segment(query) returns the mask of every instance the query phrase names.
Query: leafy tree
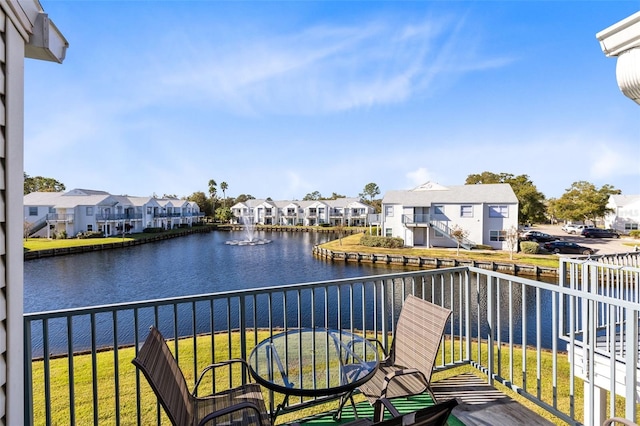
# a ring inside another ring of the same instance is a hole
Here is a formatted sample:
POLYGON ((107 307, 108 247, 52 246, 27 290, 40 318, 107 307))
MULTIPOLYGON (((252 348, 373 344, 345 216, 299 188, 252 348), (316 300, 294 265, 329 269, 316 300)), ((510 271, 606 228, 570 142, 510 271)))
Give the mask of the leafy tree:
POLYGON ((546 215, 545 196, 539 191, 526 174, 517 176, 507 173, 503 173, 497 174, 485 171, 480 174, 472 174, 467 177, 465 184, 490 184, 505 183, 510 184, 518 200, 519 206, 519 223, 540 223, 546 221, 546 215))
POLYGON ((178 199, 179 197, 175 194, 163 194, 162 198, 165 199, 178 199))
POLYGON ((594 221, 599 218, 603 217, 611 210, 606 207, 609 197, 621 193, 621 191, 608 184, 603 185, 599 190, 594 184, 584 181, 577 181, 558 199, 554 201, 554 209, 559 217, 573 221, 584 221, 589 220, 594 221))
POLYGON ((237 197, 236 197, 234 205, 236 203, 246 202, 246 201, 251 199, 255 199, 256 198, 249 194, 242 194, 237 197))
POLYGON ((341 198, 347 198, 345 197, 347 196, 338 194, 335 192, 334 191, 329 199, 331 200, 335 200, 341 198))
POLYGON ((66 189, 64 184, 56 180, 56 179, 39 176, 32 177, 23 172, 24 174, 24 195, 28 194, 32 192, 60 192, 66 189))
POLYGON ((306 194, 304 198, 303 197, 303 201, 310 201, 323 199, 319 191, 314 191, 314 192, 306 194))
POLYGON ((215 215, 215 219, 220 222, 224 223, 228 223, 233 217, 233 215, 230 208, 226 207, 221 207, 217 209, 216 210, 215 215))
POLYGON ((220 185, 220 189, 222 190, 223 194, 223 206, 226 207, 226 190, 228 189, 228 185, 227 182, 222 181, 220 185))
POLYGON ((198 205, 201 211, 205 213, 207 216, 211 215, 211 205, 207 202, 207 198, 205 193, 201 191, 194 193, 187 197, 187 200, 194 202, 198 205))
POLYGON ((366 200, 368 198, 369 203, 373 202, 374 197, 380 194, 380 190, 377 184, 376 184, 372 182, 367 184, 366 184, 364 188, 362 193, 359 194, 359 196, 362 200, 366 200))

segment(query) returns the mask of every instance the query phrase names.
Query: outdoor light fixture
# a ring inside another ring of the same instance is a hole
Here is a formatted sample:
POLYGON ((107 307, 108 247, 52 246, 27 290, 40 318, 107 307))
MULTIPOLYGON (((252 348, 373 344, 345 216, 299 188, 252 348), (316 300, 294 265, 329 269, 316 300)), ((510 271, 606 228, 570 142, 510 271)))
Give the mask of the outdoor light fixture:
POLYGON ((599 41, 602 49, 607 57, 617 56, 616 75, 618 85, 623 94, 631 99, 640 105, 640 12, 638 12, 596 34, 596 37, 599 41))

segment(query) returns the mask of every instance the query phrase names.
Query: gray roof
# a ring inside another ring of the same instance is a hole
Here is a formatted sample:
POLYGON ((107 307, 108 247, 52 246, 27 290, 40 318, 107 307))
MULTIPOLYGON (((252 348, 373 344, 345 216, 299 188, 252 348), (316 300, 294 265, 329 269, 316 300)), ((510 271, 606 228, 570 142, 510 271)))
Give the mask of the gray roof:
POLYGON ((640 195, 611 195, 611 197, 617 207, 621 207, 628 206, 633 204, 640 203, 640 195))
POLYGON ((31 206, 52 206, 56 208, 73 208, 77 206, 113 205, 115 205, 117 201, 114 197, 108 194, 84 195, 72 195, 68 193, 64 193, 58 192, 54 193, 50 192, 34 192, 24 196, 24 205, 31 206))
POLYGON ((24 195, 23 201, 24 205, 31 206, 53 206, 63 193, 61 192, 34 192, 24 195))
POLYGON ((465 185, 444 187, 439 185, 434 185, 430 186, 426 184, 410 190, 397 190, 387 191, 384 196, 382 202, 384 204, 396 204, 410 206, 430 206, 436 204, 451 204, 470 203, 474 204, 487 203, 509 203, 513 204, 518 203, 518 199, 509 184, 483 184, 465 185))

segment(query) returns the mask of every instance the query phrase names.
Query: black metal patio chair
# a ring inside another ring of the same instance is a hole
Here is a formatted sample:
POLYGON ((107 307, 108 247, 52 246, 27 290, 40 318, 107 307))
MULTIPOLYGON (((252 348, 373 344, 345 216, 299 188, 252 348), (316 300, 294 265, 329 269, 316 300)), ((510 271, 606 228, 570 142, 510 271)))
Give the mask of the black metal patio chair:
POLYGON ((430 386, 432 371, 442 338, 445 326, 451 314, 450 310, 413 296, 409 295, 405 301, 400 314, 389 354, 380 364, 378 369, 373 378, 358 388, 374 408, 374 421, 381 421, 383 414, 382 401, 390 399, 415 395, 428 391, 435 402, 437 402, 430 386))
POLYGON ((144 375, 170 420, 174 426, 206 425, 208 422, 227 425, 271 425, 262 394, 261 388, 258 384, 249 382, 243 385, 202 397, 196 396, 198 387, 206 373, 220 367, 238 363, 244 366, 242 372, 249 381, 246 362, 241 359, 234 359, 209 365, 201 373, 197 381, 193 392, 189 391, 185 378, 162 335, 155 327, 151 327, 149 335, 132 362, 144 375))

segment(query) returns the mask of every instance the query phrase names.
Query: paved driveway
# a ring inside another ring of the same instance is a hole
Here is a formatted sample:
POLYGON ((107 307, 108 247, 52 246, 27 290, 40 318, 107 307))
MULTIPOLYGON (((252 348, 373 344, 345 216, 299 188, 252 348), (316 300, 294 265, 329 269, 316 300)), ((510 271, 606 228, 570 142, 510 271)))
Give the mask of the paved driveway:
POLYGON ((561 225, 535 225, 529 229, 531 229, 547 233, 551 235, 556 236, 565 241, 575 242, 581 245, 597 250, 595 254, 601 254, 624 253, 634 251, 634 244, 637 244, 640 248, 640 240, 628 238, 624 236, 618 239, 610 238, 586 238, 580 235, 574 235, 568 234, 561 229, 561 225), (623 243, 631 244, 633 245, 626 245, 623 243))

